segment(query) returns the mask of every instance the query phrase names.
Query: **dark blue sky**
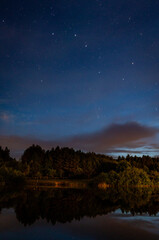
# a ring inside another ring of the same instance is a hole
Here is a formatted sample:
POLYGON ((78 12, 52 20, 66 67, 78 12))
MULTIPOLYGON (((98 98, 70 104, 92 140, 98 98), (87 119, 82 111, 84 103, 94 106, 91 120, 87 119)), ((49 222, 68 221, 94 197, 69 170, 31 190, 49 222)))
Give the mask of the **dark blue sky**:
POLYGON ((21 152, 24 148, 33 143, 37 143, 46 148, 53 145, 70 146, 87 151, 93 151, 113 154, 132 153, 158 155, 159 103, 159 0, 54 0, 18 0, 14 1, 2 0, 0 5, 0 140, 2 146, 8 145, 15 155, 21 152))

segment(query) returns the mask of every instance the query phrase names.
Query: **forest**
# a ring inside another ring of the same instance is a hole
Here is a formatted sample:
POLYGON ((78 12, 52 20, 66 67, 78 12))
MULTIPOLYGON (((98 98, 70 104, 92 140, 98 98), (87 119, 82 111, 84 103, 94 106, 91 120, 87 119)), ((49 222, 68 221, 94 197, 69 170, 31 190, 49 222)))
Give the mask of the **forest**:
POLYGON ((100 184, 117 185, 123 186, 128 185, 136 186, 137 185, 159 185, 159 157, 152 157, 143 155, 142 157, 126 155, 126 157, 120 156, 116 159, 111 156, 109 156, 102 154, 98 154, 91 152, 86 153, 79 150, 77 151, 71 148, 64 147, 64 148, 57 147, 47 151, 43 149, 38 145, 32 145, 25 150, 18 161, 10 156, 10 151, 7 147, 4 149, 0 146, 0 182, 16 184, 25 182, 26 178, 53 179, 57 178, 60 179, 90 179, 90 183, 92 186, 96 186, 100 184))

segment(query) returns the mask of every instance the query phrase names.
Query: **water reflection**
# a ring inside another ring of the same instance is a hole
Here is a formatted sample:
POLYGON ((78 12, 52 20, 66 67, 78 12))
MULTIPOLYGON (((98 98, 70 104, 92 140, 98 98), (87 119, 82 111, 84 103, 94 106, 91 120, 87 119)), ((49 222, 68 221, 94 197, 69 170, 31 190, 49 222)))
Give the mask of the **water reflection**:
POLYGON ((104 191, 100 190, 82 189, 29 189, 17 190, 2 188, 0 191, 0 239, 11 240, 44 240, 68 240, 72 239, 81 240, 131 240, 148 239, 155 240, 159 239, 159 229, 158 225, 159 219, 159 193, 158 189, 138 189, 136 188, 127 190, 123 189, 113 189, 111 188, 104 191))
POLYGON ((131 213, 131 215, 147 214, 152 215, 156 215, 159 211, 159 189, 140 188, 126 189, 116 189, 110 188, 104 191, 103 190, 79 189, 42 189, 37 190, 29 189, 13 191, 5 188, 0 190, 0 210, 7 208, 13 208, 15 212, 16 216, 19 222, 23 224, 24 226, 31 225, 40 219, 44 219, 54 225, 58 222, 61 223, 71 222, 73 219, 78 220, 86 216, 89 217, 95 217, 99 215, 104 215, 115 212, 120 209, 121 213, 131 213))

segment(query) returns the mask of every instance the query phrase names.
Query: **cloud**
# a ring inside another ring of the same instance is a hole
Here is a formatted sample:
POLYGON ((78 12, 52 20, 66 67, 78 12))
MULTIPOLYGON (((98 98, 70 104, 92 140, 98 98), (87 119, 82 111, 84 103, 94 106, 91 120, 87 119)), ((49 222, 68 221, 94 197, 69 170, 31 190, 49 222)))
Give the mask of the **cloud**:
POLYGON ((2 147, 8 146, 13 154, 16 155, 20 154, 26 148, 33 144, 37 144, 41 145, 45 149, 49 149, 58 145, 62 147, 63 146, 72 147, 76 149, 80 149, 84 151, 92 151, 100 153, 108 153, 110 154, 124 152, 128 152, 128 149, 130 149, 130 153, 141 153, 141 149, 135 150, 138 148, 145 148, 149 152, 154 149, 158 149, 158 145, 150 142, 150 140, 155 138, 159 130, 158 128, 142 125, 136 122, 128 122, 123 124, 112 124, 101 130, 91 134, 88 134, 72 137, 65 139, 56 141, 56 139, 51 141, 46 141, 38 139, 31 137, 9 136, 0 136, 0 142, 2 147))
POLYGON ((103 152, 107 152, 111 150, 109 149, 124 148, 134 148, 144 146, 147 142, 148 144, 148 138, 155 137, 155 136, 159 131, 159 129, 142 125, 136 122, 126 122, 128 123, 120 124, 112 124, 98 132, 91 134, 84 135, 75 137, 71 139, 70 140, 69 144, 75 147, 75 148, 79 146, 84 150, 88 151, 103 152), (142 142, 141 144, 141 140, 143 140, 142 142))
POLYGON ((13 120, 14 116, 13 115, 6 112, 1 112, 0 115, 0 120, 4 121, 5 122, 11 122, 9 121, 13 120))
POLYGON ((49 149, 53 147, 54 146, 56 146, 56 142, 52 141, 46 141, 38 139, 31 137, 24 137, 12 135, 13 136, 6 136, 2 135, 4 136, 0 136, 0 144, 2 147, 6 147, 6 146, 11 150, 11 154, 16 157, 19 157, 26 148, 34 144, 40 145, 41 146, 45 149, 49 149))

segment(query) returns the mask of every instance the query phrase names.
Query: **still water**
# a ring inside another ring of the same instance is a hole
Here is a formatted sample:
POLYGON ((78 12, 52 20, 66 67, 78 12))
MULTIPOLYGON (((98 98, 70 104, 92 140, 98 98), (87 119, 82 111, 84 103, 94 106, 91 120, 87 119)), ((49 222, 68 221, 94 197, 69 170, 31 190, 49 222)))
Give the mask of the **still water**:
POLYGON ((120 240, 137 239, 151 240, 159 239, 159 189, 139 189, 135 188, 127 190, 123 189, 118 190, 116 189, 99 190, 83 189, 40 189, 36 190, 30 189, 21 189, 16 190, 3 188, 0 192, 0 239, 9 240, 44 240, 69 240, 73 239, 78 240, 120 240))

